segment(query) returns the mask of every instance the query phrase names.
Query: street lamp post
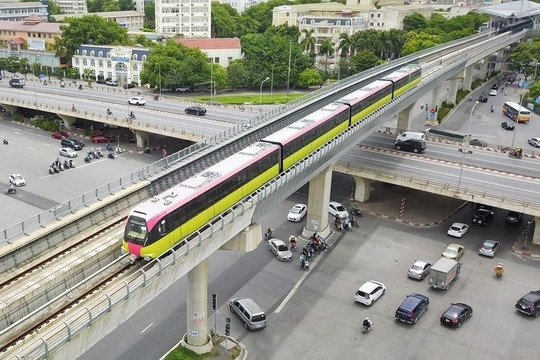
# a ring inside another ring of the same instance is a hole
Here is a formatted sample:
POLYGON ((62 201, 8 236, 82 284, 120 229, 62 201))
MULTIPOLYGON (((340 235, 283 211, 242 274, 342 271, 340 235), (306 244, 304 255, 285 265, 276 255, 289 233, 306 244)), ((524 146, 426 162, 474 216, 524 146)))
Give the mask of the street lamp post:
POLYGON ((263 85, 266 81, 270 80, 270 77, 266 77, 261 83, 260 88, 260 110, 262 113, 262 91, 263 85))
POLYGON ((513 136, 512 138, 511 149, 515 148, 514 147, 515 139, 517 131, 517 126, 519 123, 519 117, 521 113, 521 109, 523 100, 525 94, 521 92, 520 96, 519 107, 517 117, 515 121, 516 123, 515 128, 513 132, 513 136))
POLYGON ((161 66, 159 62, 158 65, 158 70, 159 86, 159 97, 161 98, 162 85, 161 84, 161 66))
POLYGON ((472 154, 472 151, 468 150, 469 143, 470 139, 469 138, 470 126, 473 113, 473 112, 475 108, 479 103, 479 101, 476 101, 471 110, 470 115, 468 121, 466 135, 464 138, 464 141, 463 148, 460 148, 458 151, 462 153, 462 160, 461 162, 459 175, 457 189, 457 193, 460 193, 459 192, 463 170, 464 165, 465 155, 470 154, 472 154))
POLYGON ((288 72, 287 89, 287 101, 289 96, 290 80, 291 64, 292 46, 292 40, 290 40, 289 54, 288 65, 288 72))

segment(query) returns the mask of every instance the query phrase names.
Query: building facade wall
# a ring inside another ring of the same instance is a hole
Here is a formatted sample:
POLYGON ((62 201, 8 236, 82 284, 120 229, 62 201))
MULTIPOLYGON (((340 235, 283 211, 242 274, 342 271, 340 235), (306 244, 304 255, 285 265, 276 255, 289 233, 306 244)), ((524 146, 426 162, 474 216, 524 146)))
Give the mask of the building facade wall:
POLYGON ((85 14, 89 11, 87 11, 86 0, 56 0, 55 2, 60 8, 62 13, 65 14, 85 14))
POLYGON ((155 5, 155 18, 156 32, 164 34, 182 34, 186 38, 211 38, 211 0, 156 0, 155 5))
POLYGON ((25 18, 31 15, 36 15, 47 19, 48 13, 47 5, 42 4, 39 2, 31 2, 27 3, 21 2, 0 2, 0 20, 21 21, 25 18))
POLYGON ((105 19, 116 21, 120 26, 129 30, 138 30, 144 27, 144 13, 139 12, 135 11, 117 11, 115 12, 87 13, 83 14, 63 15, 57 15, 53 16, 56 21, 62 22, 68 17, 74 17, 79 18, 88 15, 96 15, 101 17, 105 19))
POLYGON ((330 38, 336 50, 339 45, 340 39, 339 40, 340 34, 345 33, 349 35, 352 35, 357 32, 367 30, 368 26, 367 21, 367 15, 351 18, 322 18, 306 17, 301 19, 298 26, 301 33, 305 29, 313 29, 313 36, 317 39, 315 53, 318 54, 320 49, 320 45, 325 39, 330 38))
POLYGON ((228 67, 231 62, 238 59, 242 59, 241 49, 202 49, 200 50, 207 54, 208 58, 208 62, 217 63, 223 67, 228 67))

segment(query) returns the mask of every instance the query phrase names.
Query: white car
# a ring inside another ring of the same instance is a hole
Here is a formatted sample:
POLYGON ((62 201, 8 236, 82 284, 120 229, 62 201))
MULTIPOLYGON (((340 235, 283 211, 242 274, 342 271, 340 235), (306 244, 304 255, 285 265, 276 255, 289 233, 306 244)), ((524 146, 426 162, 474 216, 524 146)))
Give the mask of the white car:
POLYGON ((370 305, 374 302, 385 293, 386 288, 384 284, 377 281, 371 280, 364 283, 357 291, 354 296, 355 302, 359 302, 365 305, 370 305))
POLYGON ((535 147, 540 147, 540 137, 535 137, 537 138, 532 138, 528 140, 528 144, 529 144, 535 147))
POLYGON ((128 103, 131 105, 139 105, 141 106, 146 104, 146 101, 145 97, 141 96, 135 96, 128 99, 128 103))
POLYGON ((10 174, 9 177, 9 182, 17 187, 24 186, 26 183, 25 178, 20 174, 16 173, 14 174, 10 174))
POLYGON ((349 214, 347 210, 344 206, 337 202, 330 202, 329 205, 329 213, 335 217, 337 217, 341 219, 349 218, 349 214))
POLYGON ((77 152, 71 148, 62 148, 59 150, 59 154, 66 157, 72 158, 77 157, 77 152))
POLYGON ((495 89, 491 89, 489 93, 490 96, 496 96, 497 94, 497 90, 495 89))
POLYGON ((450 227, 447 232, 447 235, 455 237, 460 238, 468 232, 469 226, 465 224, 461 223, 453 223, 450 227))
POLYGON ((292 260, 292 254, 288 247, 282 240, 278 239, 271 239, 269 240, 268 241, 268 247, 271 252, 276 256, 278 260, 283 261, 288 261, 292 260))
POLYGON ((288 221, 296 222, 300 222, 306 214, 307 212, 307 205, 303 204, 296 204, 290 209, 287 217, 288 221))

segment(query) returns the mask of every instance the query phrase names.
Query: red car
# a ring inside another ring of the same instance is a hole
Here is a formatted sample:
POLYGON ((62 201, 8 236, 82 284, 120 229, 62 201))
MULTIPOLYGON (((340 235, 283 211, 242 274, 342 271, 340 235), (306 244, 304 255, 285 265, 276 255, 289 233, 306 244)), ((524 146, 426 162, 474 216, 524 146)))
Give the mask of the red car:
POLYGON ((67 138, 69 137, 67 133, 61 131, 51 132, 51 137, 55 139, 62 139, 67 138))
POLYGON ((108 137, 101 135, 97 135, 91 138, 91 140, 92 143, 107 143, 111 141, 112 140, 108 137))

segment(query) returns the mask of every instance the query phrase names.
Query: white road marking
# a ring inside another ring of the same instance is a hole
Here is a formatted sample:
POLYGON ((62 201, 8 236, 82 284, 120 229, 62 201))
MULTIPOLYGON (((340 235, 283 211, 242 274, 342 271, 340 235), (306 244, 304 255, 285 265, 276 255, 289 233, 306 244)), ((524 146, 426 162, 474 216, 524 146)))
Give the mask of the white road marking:
MULTIPOLYGON (((299 287, 303 282, 309 274, 309 270, 304 273, 284 299, 280 305, 276 308, 275 313, 280 313, 280 311, 284 308, 287 303, 292 297, 299 287)), ((312 264, 313 263, 309 264, 312 265, 312 264)))
POLYGON ((139 333, 142 334, 152 326, 153 326, 153 323, 150 324, 144 329, 139 333))

